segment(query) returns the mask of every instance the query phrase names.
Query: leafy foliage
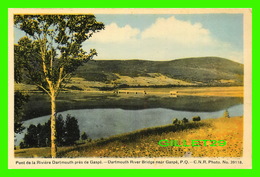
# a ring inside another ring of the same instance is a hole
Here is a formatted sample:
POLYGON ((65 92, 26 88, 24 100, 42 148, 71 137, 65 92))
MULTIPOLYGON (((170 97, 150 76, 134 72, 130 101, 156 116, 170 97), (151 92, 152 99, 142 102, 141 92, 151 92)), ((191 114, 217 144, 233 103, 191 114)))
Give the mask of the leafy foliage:
POLYGON ((21 30, 25 32, 27 36, 20 39, 17 45, 14 46, 15 71, 17 71, 16 79, 20 81, 25 78, 28 83, 36 85, 40 89, 44 91, 49 95, 51 103, 51 149, 52 157, 55 158, 57 150, 56 137, 56 116, 55 118, 56 110, 56 98, 62 86, 66 79, 70 78, 71 74, 80 66, 84 63, 92 59, 97 53, 95 49, 91 49, 88 54, 82 47, 82 43, 91 37, 95 32, 104 29, 104 24, 100 22, 97 22, 94 15, 89 14, 87 15, 14 15, 14 25, 21 30))
POLYGON ((81 140, 87 140, 88 138, 88 134, 87 136, 86 132, 83 132, 81 136, 81 140))
POLYGON ((192 121, 197 122, 195 121, 200 121, 201 120, 200 116, 194 116, 193 118, 192 116, 192 121))
POLYGON ((24 145, 28 147, 37 147, 38 143, 39 143, 38 141, 40 137, 39 134, 40 129, 41 131, 41 125, 39 124, 40 125, 36 127, 36 126, 31 124, 27 130, 28 133, 25 135, 24 140, 24 145))
MULTIPOLYGON (((63 116, 59 114, 57 117, 56 124, 57 137, 56 141, 58 146, 71 145, 75 143, 75 141, 79 140, 80 137, 79 132, 79 128, 77 119, 68 114, 65 121, 64 122, 63 116)), ((42 147, 46 147, 50 146, 51 131, 50 126, 50 120, 44 124, 43 125, 39 124, 37 126, 32 124, 28 127, 27 132, 25 135, 23 142, 21 142, 20 147, 21 148, 42 147)), ((87 136, 86 132, 84 136, 87 136)))
POLYGON ((93 56, 98 54, 95 49, 91 49, 89 53, 83 50, 82 45, 83 42, 91 37, 95 32, 104 29, 104 24, 100 22, 97 22, 94 15, 14 15, 14 23, 16 27, 24 31, 28 36, 21 38, 15 46, 15 78, 20 81, 24 78, 28 83, 35 84, 43 90, 48 91, 52 87, 59 87, 61 83, 64 79, 69 77, 71 73, 75 71, 79 66, 93 58, 93 56))
POLYGON ((71 115, 68 114, 65 122, 65 137, 64 135, 65 143, 66 145, 70 145, 74 144, 76 140, 79 140, 80 136, 80 130, 79 132, 78 122, 76 118, 71 116, 71 115))
POLYGON ((14 110, 14 132, 16 133, 20 133, 23 129, 24 131, 24 127, 22 125, 22 121, 24 114, 24 104, 29 101, 29 97, 28 95, 24 95, 24 94, 18 91, 16 91, 14 97, 15 101, 14 110))
POLYGON ((225 110, 223 116, 223 117, 228 118, 230 118, 228 110, 225 110))
POLYGON ((184 123, 184 124, 189 122, 190 121, 186 118, 183 118, 182 123, 184 123))

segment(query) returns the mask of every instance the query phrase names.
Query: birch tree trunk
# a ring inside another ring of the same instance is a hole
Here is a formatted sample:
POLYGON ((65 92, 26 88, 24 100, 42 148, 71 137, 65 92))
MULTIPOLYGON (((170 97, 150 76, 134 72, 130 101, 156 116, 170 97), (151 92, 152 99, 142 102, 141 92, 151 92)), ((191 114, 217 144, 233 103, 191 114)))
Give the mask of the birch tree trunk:
POLYGON ((34 15, 14 15, 14 23, 16 27, 26 33, 26 37, 21 38, 15 48, 15 60, 24 75, 31 82, 46 92, 50 96, 51 110, 51 115, 50 119, 51 125, 51 157, 53 158, 57 157, 56 126, 56 98, 61 87, 62 82, 67 78, 80 66, 93 58, 94 55, 97 55, 95 49, 91 49, 89 54, 83 49, 81 44, 92 36, 92 34, 105 28, 104 23, 96 21, 95 16, 91 14, 87 15, 52 15, 48 14, 46 15, 36 14, 34 15))
POLYGON ((57 157, 57 153, 56 136, 56 98, 54 94, 51 94, 51 119, 50 117, 51 121, 51 156, 52 158, 56 158, 57 157))

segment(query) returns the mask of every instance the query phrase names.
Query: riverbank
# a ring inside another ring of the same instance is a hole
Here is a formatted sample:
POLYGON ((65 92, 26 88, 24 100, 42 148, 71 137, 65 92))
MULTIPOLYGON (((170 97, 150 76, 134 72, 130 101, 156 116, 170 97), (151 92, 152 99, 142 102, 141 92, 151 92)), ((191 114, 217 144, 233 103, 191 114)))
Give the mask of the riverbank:
MULTIPOLYGON (((192 122, 182 125, 168 125, 144 129, 125 134, 114 136, 109 138, 101 139, 88 143, 76 146, 58 148, 58 153, 59 157, 182 157, 188 152, 194 157, 241 157, 243 153, 243 117, 233 117, 229 118, 206 119, 196 123, 192 122), (193 140, 224 140, 228 143, 224 146, 204 146, 200 144, 202 146, 176 147, 169 146, 165 147, 159 146, 158 142, 163 139, 174 140, 179 140, 179 142, 183 140, 190 142, 193 140)), ((15 157, 50 157, 50 148, 31 148, 29 149, 25 149, 15 150, 15 157)))
MULTIPOLYGON (((79 91, 61 92, 57 98, 57 112, 60 112, 68 110, 85 109, 92 109, 101 108, 105 109, 110 108, 119 108, 127 110, 135 110, 153 108, 165 108, 175 110, 205 112, 210 112, 222 110, 239 104, 243 104, 243 87, 176 87, 172 88, 131 88, 131 90, 138 91, 145 90, 147 94, 135 93, 114 93, 114 91, 79 91), (176 91, 171 96, 170 91, 176 91)), ((47 94, 39 93, 29 92, 30 97, 29 102, 24 105, 24 120, 26 120, 46 115, 50 115, 50 102, 47 94)), ((130 90, 130 88, 126 89, 130 90)))
MULTIPOLYGON (((153 88, 147 87, 149 88, 142 87, 144 88, 130 88, 126 90, 130 90, 132 91, 127 94, 141 94, 138 92, 134 92, 136 91, 140 91, 140 90, 145 92, 145 94, 154 95, 169 96, 173 97, 174 96, 178 97, 179 96, 189 96, 212 97, 237 97, 242 98, 244 93, 244 87, 242 86, 230 86, 226 87, 181 87, 161 88, 153 88)), ((123 89, 121 90, 125 90, 127 89, 123 89)))
MULTIPOLYGON (((159 87, 155 88, 151 87, 134 87, 115 89, 108 89, 109 91, 102 90, 104 91, 102 91, 97 88, 88 88, 80 90, 76 90, 68 89, 61 91, 61 93, 68 93, 66 94, 75 93, 90 94, 99 95, 103 95, 110 94, 124 96, 132 96, 134 95, 139 96, 145 94, 145 95, 170 96, 200 96, 207 97, 211 96, 220 97, 237 97, 242 98, 244 93, 244 87, 242 86, 236 86, 216 87, 188 86, 184 86, 186 87, 159 87)), ((16 90, 22 92, 29 94, 36 93, 41 93, 41 91, 39 91, 33 86, 28 87, 28 85, 22 84, 16 84, 16 90)))

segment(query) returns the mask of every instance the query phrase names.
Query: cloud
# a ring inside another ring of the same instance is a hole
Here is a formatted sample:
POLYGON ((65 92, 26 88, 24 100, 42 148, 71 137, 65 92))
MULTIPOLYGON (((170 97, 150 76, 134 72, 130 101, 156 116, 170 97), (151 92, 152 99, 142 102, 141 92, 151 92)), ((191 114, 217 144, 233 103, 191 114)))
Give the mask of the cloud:
POLYGON ((168 18, 157 18, 154 23, 142 31, 140 29, 134 28, 129 25, 121 27, 114 23, 107 25, 105 30, 93 35, 93 36, 87 45, 96 48, 99 54, 98 59, 137 59, 160 60, 170 60, 180 58, 210 56, 216 56, 231 59, 238 62, 243 63, 243 52, 236 49, 229 43, 220 40, 214 37, 209 30, 203 27, 203 24, 197 23, 192 24, 191 22, 179 20, 173 16, 168 18))
POLYGON ((191 22, 178 20, 173 16, 169 18, 158 18, 154 24, 153 24, 142 33, 142 39, 155 39, 166 40, 170 40, 175 43, 184 44, 191 44, 189 43, 196 44, 208 44, 211 42, 210 33, 208 30, 202 27, 202 24, 198 23, 193 24, 189 23, 191 22))
POLYGON ((132 28, 131 26, 127 25, 123 27, 119 27, 116 23, 111 23, 105 27, 105 29, 94 35, 93 36, 90 40, 90 41, 104 43, 114 43, 129 42, 130 40, 134 40, 136 37, 140 32, 140 30, 136 28, 132 28))

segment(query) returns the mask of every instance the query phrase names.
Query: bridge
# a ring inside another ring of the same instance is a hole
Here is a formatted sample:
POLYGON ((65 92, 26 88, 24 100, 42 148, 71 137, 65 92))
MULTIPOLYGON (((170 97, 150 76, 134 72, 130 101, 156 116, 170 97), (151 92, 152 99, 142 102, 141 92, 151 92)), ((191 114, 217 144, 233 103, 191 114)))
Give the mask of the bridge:
POLYGON ((144 90, 119 90, 115 92, 119 94, 121 93, 130 94, 130 93, 135 94, 146 94, 146 91, 144 90))

